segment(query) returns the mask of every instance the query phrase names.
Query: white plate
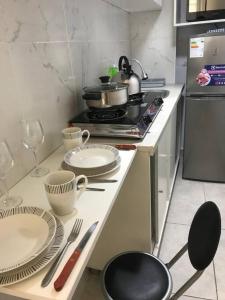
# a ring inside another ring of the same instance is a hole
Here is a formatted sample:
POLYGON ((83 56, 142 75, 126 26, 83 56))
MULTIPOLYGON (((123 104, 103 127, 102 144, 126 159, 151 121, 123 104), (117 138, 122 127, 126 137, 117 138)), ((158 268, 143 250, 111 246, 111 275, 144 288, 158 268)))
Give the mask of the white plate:
POLYGON ((0 239, 1 243, 0 252, 0 274, 12 270, 21 266, 32 260, 48 248, 53 241, 56 230, 56 222, 54 217, 49 212, 37 207, 18 207, 13 209, 2 211, 0 213, 0 239))
POLYGON ((109 168, 105 167, 106 168, 99 168, 90 170, 90 169, 85 170, 83 169, 81 170, 80 168, 79 170, 76 168, 68 165, 64 162, 62 162, 61 167, 61 168, 65 170, 69 170, 73 172, 77 175, 85 175, 89 178, 90 177, 95 177, 103 175, 110 173, 114 171, 120 166, 121 160, 120 155, 115 162, 115 164, 111 164, 109 168))
POLYGON ((112 169, 102 173, 100 173, 93 175, 87 176, 88 178, 91 177, 96 177, 108 174, 117 170, 120 166, 120 158, 119 161, 116 166, 112 169))
POLYGON ((64 161, 69 165, 76 168, 81 168, 83 169, 87 168, 89 169, 102 167, 112 163, 116 160, 119 155, 119 151, 115 148, 111 146, 107 145, 95 144, 89 144, 91 145, 87 145, 73 149, 66 153, 64 157, 64 161))
POLYGON ((53 242, 46 253, 46 254, 37 258, 23 266, 16 269, 0 275, 0 286, 5 286, 13 284, 24 280, 32 276, 38 272, 42 269, 54 259, 59 252, 61 248, 63 240, 64 234, 64 228, 60 220, 56 218, 55 217, 56 223, 56 231, 55 236, 53 242))

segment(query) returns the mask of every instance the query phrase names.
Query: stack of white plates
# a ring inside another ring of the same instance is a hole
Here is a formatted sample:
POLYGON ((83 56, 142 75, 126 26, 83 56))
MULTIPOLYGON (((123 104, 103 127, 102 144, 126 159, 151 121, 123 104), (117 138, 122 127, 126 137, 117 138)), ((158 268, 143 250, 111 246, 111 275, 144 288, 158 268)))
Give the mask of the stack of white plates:
POLYGON ((15 283, 23 280, 31 276, 39 271, 43 268, 56 256, 60 249, 63 239, 64 231, 61 222, 48 212, 38 207, 19 207, 12 209, 0 212, 0 239, 1 243, 0 252, 0 286, 3 286, 15 283))
POLYGON ((88 144, 90 145, 85 145, 81 147, 78 147, 69 151, 65 154, 64 159, 62 166, 63 169, 72 170, 77 175, 83 174, 89 177, 99 176, 105 174, 109 173, 115 170, 119 167, 121 159, 120 160, 119 152, 116 148, 108 145, 96 144, 88 144))

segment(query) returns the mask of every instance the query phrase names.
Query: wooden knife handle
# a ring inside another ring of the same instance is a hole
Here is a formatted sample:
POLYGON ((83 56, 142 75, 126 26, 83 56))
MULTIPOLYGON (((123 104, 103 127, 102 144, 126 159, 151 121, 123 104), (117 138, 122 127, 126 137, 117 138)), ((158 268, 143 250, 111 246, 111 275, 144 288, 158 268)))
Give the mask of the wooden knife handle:
POLYGON ((79 250, 75 250, 65 265, 63 269, 58 277, 54 283, 54 287, 56 291, 60 291, 63 287, 65 283, 72 271, 74 266, 76 263, 81 253, 79 250))
POLYGON ((136 145, 132 144, 118 144, 114 146, 116 147, 114 148, 117 148, 119 150, 135 150, 137 148, 136 145))

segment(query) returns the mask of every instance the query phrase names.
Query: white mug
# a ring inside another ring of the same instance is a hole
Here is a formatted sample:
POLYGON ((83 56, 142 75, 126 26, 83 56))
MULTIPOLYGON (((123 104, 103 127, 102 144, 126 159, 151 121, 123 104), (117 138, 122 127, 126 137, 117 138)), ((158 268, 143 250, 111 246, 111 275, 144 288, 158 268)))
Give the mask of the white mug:
POLYGON ((71 171, 64 171, 60 170, 49 174, 46 179, 45 184, 44 182, 45 189, 49 203, 53 210, 56 214, 61 216, 72 213, 74 208, 74 203, 81 195, 85 190, 88 183, 88 178, 84 175, 75 176, 75 174, 71 171), (77 191, 77 183, 82 179, 84 179, 84 183, 81 188, 77 191))
POLYGON ((63 140, 65 150, 67 151, 76 147, 79 146, 86 144, 90 137, 90 132, 87 130, 81 130, 81 128, 77 127, 70 127, 62 130, 63 140), (87 134, 87 136, 83 142, 83 135, 86 134, 87 134))

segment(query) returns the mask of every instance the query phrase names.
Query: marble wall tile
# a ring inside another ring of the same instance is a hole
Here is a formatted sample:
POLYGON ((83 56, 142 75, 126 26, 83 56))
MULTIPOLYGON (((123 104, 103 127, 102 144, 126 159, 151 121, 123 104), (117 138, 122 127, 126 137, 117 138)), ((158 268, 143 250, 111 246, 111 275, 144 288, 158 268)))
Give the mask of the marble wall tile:
MULTIPOLYGON (((144 68, 147 73, 149 78, 166 78, 166 83, 173 83, 174 79, 175 69, 175 52, 173 47, 171 44, 171 40, 166 38, 161 39, 141 40, 136 39, 136 40, 132 42, 132 58, 137 58, 143 64, 144 68)), ((134 69, 140 72, 137 68, 134 69)))
POLYGON ((47 43, 31 44, 29 43, 21 44, 16 43, 11 46, 11 52, 13 65, 16 78, 16 84, 18 92, 18 99, 21 112, 23 118, 36 118, 40 119, 45 130, 46 140, 40 151, 40 158, 42 159, 60 144, 61 140, 61 131, 66 125, 66 120, 76 112, 76 100, 74 96, 74 91, 68 84, 72 77, 68 52, 68 47, 67 43, 47 43))
POLYGON ((68 26, 68 30, 69 40, 74 41, 109 41, 128 40, 129 29, 128 18, 128 14, 122 10, 119 9, 113 6, 108 3, 101 0, 90 1, 86 0, 65 0, 66 2, 65 10, 68 26))
POLYGON ((3 19, 2 21, 4 26, 4 36, 0 37, 3 41, 12 42, 25 42, 40 41, 44 42, 49 41, 66 41, 66 26, 63 7, 63 1, 59 0, 0 0, 1 12, 3 19))
POLYGON ((8 182, 15 181, 17 176, 22 176, 22 168, 20 162, 18 158, 22 147, 21 142, 19 137, 20 131, 19 123, 21 118, 22 113, 21 108, 19 104, 19 100, 17 97, 17 93, 15 89, 15 79, 11 57, 10 52, 10 48, 8 44, 3 44, 3 42, 0 46, 0 66, 1 64, 0 73, 0 80, 1 84, 0 95, 0 110, 1 114, 0 123, 0 141, 6 140, 8 144, 15 159, 15 164, 13 169, 9 172, 9 176, 7 176, 8 182))
POLYGON ((70 43, 71 53, 72 62, 73 74, 77 81, 79 85, 80 91, 84 86, 89 86, 95 84, 99 84, 99 76, 106 75, 108 66, 114 64, 118 64, 119 57, 122 55, 129 55, 129 42, 117 42, 115 45, 115 42, 87 42, 89 43, 72 42, 70 43))
POLYGON ((5 12, 3 8, 3 1, 0 1, 0 42, 2 42, 6 40, 6 33, 7 31, 5 19, 5 12))
POLYGON ((0 74, 1 83, 0 98, 1 109, 0 130, 0 141, 6 136, 15 157, 16 164, 8 179, 8 185, 12 185, 27 173, 34 165, 32 154, 23 148, 20 122, 22 118, 41 118, 47 139, 40 149, 39 158, 41 160, 48 156, 53 150, 61 144, 61 129, 67 126, 67 121, 86 107, 81 98, 82 87, 98 83, 98 76, 105 73, 109 64, 117 63, 120 55, 129 55, 130 48, 129 39, 129 14, 102 0, 0 0, 0 61, 1 65, 0 74))
POLYGON ((173 0, 163 1, 163 6, 161 11, 144 12, 136 13, 132 13, 130 19, 131 52, 132 58, 136 58, 141 61, 146 71, 149 75, 149 78, 154 78, 165 77, 167 83, 175 83, 175 71, 176 49, 176 39, 175 30, 173 26, 173 0))

